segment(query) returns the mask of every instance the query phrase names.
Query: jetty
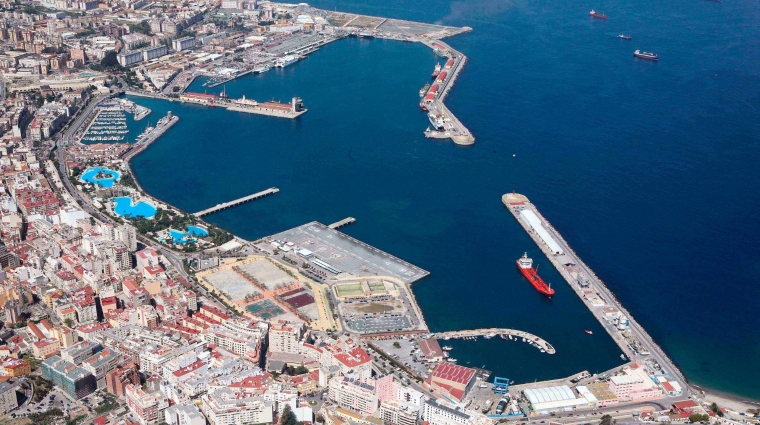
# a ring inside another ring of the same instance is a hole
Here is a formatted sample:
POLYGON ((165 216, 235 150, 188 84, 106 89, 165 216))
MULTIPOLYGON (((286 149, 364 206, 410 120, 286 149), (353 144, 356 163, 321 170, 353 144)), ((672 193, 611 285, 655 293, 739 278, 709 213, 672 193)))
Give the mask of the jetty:
POLYGON ((492 338, 498 336, 505 340, 510 337, 515 337, 517 341, 521 340, 532 345, 549 354, 556 354, 555 348, 545 340, 537 336, 527 332, 513 329, 501 328, 485 328, 487 329, 466 330, 445 332, 433 333, 432 337, 436 339, 441 339, 445 340, 454 339, 474 339, 478 337, 492 338))
POLYGON ((444 100, 453 86, 460 73, 467 61, 467 57, 440 40, 421 40, 421 42, 432 49, 440 56, 447 61, 432 85, 425 94, 420 103, 420 108, 428 112, 431 124, 435 121, 433 128, 428 128, 424 133, 426 138, 443 139, 450 139, 460 145, 470 145, 474 143, 475 139, 471 133, 444 104, 444 100))
POLYGON ((329 225, 328 227, 331 229, 337 229, 346 225, 354 223, 356 219, 352 217, 348 217, 344 219, 329 225))
POLYGON ((218 204, 214 206, 195 213, 194 212, 194 216, 200 217, 222 210, 233 207, 240 204, 264 197, 265 196, 279 192, 279 188, 273 187, 260 192, 259 192, 224 203, 218 204))
POLYGON ((560 234, 540 213, 525 195, 509 193, 502 196, 502 202, 526 231, 570 286, 618 345, 630 361, 644 361, 652 358, 665 370, 667 370, 684 390, 684 396, 697 393, 689 386, 681 372, 651 337, 614 296, 604 283, 578 256, 560 234), (617 327, 608 317, 611 312, 615 312, 619 315, 617 327))

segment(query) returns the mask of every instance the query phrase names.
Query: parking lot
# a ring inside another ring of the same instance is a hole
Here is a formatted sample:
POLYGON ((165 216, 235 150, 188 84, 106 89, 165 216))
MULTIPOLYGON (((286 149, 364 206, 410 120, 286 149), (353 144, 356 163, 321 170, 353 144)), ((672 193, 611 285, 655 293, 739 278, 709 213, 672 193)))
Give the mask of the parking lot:
POLYGON ((346 321, 346 325, 352 330, 361 333, 378 333, 385 332, 406 330, 411 327, 410 321, 407 317, 398 315, 366 315, 361 317, 357 317, 346 321))
POLYGON ((419 374, 424 375, 428 373, 428 364, 416 360, 416 353, 419 353, 419 344, 415 338, 408 337, 406 338, 390 339, 374 340, 373 344, 392 357, 397 361, 405 365, 419 374), (399 348, 394 347, 397 343, 399 348))

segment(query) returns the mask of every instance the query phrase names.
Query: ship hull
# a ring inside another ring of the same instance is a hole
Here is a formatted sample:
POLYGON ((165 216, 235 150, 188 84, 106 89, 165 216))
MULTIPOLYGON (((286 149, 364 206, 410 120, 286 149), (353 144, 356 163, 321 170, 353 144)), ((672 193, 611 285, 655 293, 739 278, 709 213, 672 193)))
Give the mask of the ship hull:
POLYGON ((550 298, 554 295, 555 291, 548 286, 537 274, 536 270, 531 267, 529 268, 524 268, 520 267, 519 259, 517 263, 518 268, 522 274, 532 285, 538 292, 550 298))
POLYGON ((647 60, 654 61, 658 61, 660 57, 656 56, 651 56, 634 53, 634 55, 635 57, 647 60))

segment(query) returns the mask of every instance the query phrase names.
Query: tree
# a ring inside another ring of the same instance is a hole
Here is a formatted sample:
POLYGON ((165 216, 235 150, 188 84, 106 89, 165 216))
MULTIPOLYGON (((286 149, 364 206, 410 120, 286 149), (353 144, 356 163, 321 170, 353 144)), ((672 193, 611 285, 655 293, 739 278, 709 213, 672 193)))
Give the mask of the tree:
POLYGON ((74 323, 72 319, 70 318, 66 318, 64 322, 69 328, 72 328, 73 323, 74 323))
POLYGON ((612 417, 611 415, 607 414, 601 417, 601 425, 614 425, 616 422, 612 417))
POLYGON ((402 348, 401 347, 400 343, 397 341, 392 344, 393 348, 398 349, 402 348))
POLYGON ((705 422, 709 420, 709 415, 705 414, 698 414, 696 413, 689 416, 689 420, 691 423, 704 422, 705 422))
POLYGON ((152 35, 151 32, 150 24, 146 21, 142 21, 141 23, 135 24, 129 26, 130 30, 131 33, 138 32, 148 35, 152 35))
POLYGON ((279 425, 299 425, 299 423, 289 404, 286 404, 284 408, 280 418, 279 425))
POLYGON ((120 66, 117 59, 117 55, 115 51, 108 51, 104 57, 101 61, 101 66, 105 67, 106 68, 120 68, 120 66))

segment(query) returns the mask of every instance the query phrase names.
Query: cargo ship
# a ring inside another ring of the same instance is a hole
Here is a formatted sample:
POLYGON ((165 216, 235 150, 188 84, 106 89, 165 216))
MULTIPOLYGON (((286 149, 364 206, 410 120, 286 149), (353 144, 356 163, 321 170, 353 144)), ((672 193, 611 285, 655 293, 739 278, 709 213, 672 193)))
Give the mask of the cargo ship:
POLYGON ((641 50, 635 50, 633 54, 635 58, 636 57, 640 58, 654 61, 658 61, 659 60, 659 56, 653 53, 640 51, 641 50))
POLYGON ((627 35, 621 34, 617 36, 619 37, 617 38, 620 38, 626 40, 631 40, 632 38, 632 37, 627 35))
POLYGON ((444 130, 445 126, 445 124, 444 119, 442 115, 435 114, 435 113, 431 111, 432 112, 428 112, 428 117, 430 122, 433 127, 434 130, 440 131, 444 130))
POLYGON ((596 18, 603 19, 607 19, 607 16, 601 13, 596 12, 593 10, 591 10, 590 15, 591 17, 596 18))
POLYGON ((537 270, 532 267, 533 260, 527 256, 526 252, 521 258, 516 261, 518 268, 526 279, 533 285, 536 290, 550 298, 554 295, 555 291, 540 278, 537 273, 537 270))
POLYGON ((430 83, 426 84, 425 85, 421 90, 420 88, 419 95, 420 97, 424 97, 430 87, 430 83))
POLYGON ((437 63, 432 74, 431 73, 431 78, 436 79, 434 78, 438 77, 441 72, 441 67, 440 63, 437 63))

